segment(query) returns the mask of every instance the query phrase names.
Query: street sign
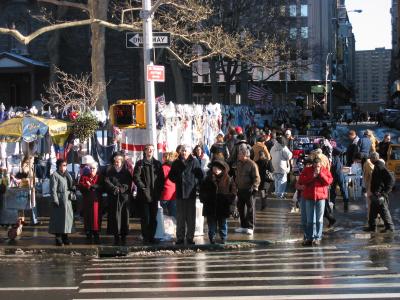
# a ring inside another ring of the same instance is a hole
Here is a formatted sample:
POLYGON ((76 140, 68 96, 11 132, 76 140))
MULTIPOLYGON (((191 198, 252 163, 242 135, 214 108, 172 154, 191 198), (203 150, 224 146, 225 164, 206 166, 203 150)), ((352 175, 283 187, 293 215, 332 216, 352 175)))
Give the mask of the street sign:
MULTIPOLYGON (((167 32, 153 32, 153 47, 156 48, 163 48, 170 47, 171 45, 171 34, 167 32)), ((143 46, 143 33, 139 32, 127 32, 126 35, 126 47, 129 48, 142 48, 143 46)))
POLYGON ((147 77, 146 75, 147 81, 165 82, 165 70, 164 66, 158 65, 148 65, 147 68, 147 77))

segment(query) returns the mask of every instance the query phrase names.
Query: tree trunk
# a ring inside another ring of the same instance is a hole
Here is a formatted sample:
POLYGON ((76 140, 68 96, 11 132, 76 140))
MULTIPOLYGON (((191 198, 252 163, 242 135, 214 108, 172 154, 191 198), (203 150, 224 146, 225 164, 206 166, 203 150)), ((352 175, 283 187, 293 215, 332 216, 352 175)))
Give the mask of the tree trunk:
MULTIPOLYGON (((59 65, 60 61, 60 53, 59 46, 61 34, 61 30, 57 30, 52 32, 48 41, 47 45, 47 49, 49 57, 50 62, 50 66, 49 83, 52 83, 57 81, 58 79, 56 73, 56 69, 59 65)), ((57 8, 56 15, 57 19, 63 19, 68 9, 67 7, 59 6, 57 8)))
MULTIPOLYGON (((104 109, 108 112, 108 102, 106 89, 105 70, 105 28, 97 24, 91 24, 91 43, 92 51, 91 56, 92 78, 92 83, 94 88, 100 88, 104 87, 96 106, 97 109, 104 109)), ((107 20, 107 15, 109 0, 89 0, 88 5, 91 18, 96 19, 107 20)))
POLYGON ((219 92, 218 85, 218 80, 216 68, 216 63, 215 59, 212 58, 208 60, 210 71, 211 92, 212 96, 212 103, 217 103, 219 100, 219 95, 218 90, 219 92))

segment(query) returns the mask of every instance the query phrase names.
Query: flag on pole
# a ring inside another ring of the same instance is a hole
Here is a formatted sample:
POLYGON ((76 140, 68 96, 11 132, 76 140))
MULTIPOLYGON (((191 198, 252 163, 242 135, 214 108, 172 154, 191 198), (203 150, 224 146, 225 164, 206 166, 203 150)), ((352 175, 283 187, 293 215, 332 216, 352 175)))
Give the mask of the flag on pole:
POLYGON ((251 85, 249 90, 248 97, 248 98, 253 100, 256 101, 260 101, 266 99, 264 100, 272 101, 272 99, 273 95, 271 90, 270 89, 266 89, 262 87, 254 86, 256 85, 251 85))
POLYGON ((158 108, 164 108, 166 104, 166 102, 165 95, 163 94, 160 96, 155 98, 155 101, 158 108))

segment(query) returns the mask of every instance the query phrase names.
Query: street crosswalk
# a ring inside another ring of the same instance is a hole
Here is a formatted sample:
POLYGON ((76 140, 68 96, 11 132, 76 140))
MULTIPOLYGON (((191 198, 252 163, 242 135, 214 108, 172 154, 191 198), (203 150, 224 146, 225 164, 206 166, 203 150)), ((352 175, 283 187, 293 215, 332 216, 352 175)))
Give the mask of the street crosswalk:
POLYGON ((357 299, 400 299, 400 274, 394 273, 385 265, 375 263, 367 257, 335 246, 308 247, 284 246, 272 248, 223 251, 176 256, 144 256, 117 258, 94 258, 85 269, 75 299, 207 299, 251 299, 357 299))

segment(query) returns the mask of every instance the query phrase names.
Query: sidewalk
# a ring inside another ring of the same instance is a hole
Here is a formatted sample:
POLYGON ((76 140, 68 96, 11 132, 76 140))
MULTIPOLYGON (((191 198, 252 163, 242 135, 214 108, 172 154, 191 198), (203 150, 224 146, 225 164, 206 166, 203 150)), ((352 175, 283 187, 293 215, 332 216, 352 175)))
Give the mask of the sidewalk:
MULTIPOLYGON (((196 245, 190 246, 175 246, 173 241, 164 242, 154 245, 144 245, 140 239, 140 224, 138 219, 131 219, 130 234, 127 240, 127 246, 113 246, 113 236, 105 235, 106 221, 102 226, 101 245, 90 244, 83 231, 83 226, 80 220, 76 222, 76 233, 70 235, 72 245, 60 247, 54 245, 54 236, 48 233, 48 217, 39 218, 42 224, 38 226, 24 226, 22 236, 11 242, 7 239, 7 231, 6 227, 0 228, 0 255, 15 254, 63 254, 89 256, 106 256, 125 255, 131 252, 154 251, 183 251, 189 249, 193 251, 256 247, 265 246, 278 243, 287 243, 302 242, 303 234, 300 225, 300 213, 290 213, 292 203, 291 200, 280 200, 271 198, 265 211, 259 211, 260 204, 257 200, 257 209, 256 228, 253 236, 235 233, 234 229, 238 226, 238 220, 229 219, 229 227, 228 241, 225 245, 217 244, 209 245, 205 226, 205 235, 195 238, 196 245)), ((364 243, 369 241, 373 238, 377 238, 384 242, 399 242, 399 237, 397 233, 390 237, 378 234, 375 236, 362 231, 366 221, 365 203, 361 200, 350 202, 349 212, 343 213, 342 199, 337 199, 337 207, 334 212, 337 222, 332 228, 325 228, 323 243, 340 243, 353 242, 357 239, 364 243)), ((399 218, 400 205, 393 195, 392 207, 391 211, 396 225, 400 223, 399 218)))

